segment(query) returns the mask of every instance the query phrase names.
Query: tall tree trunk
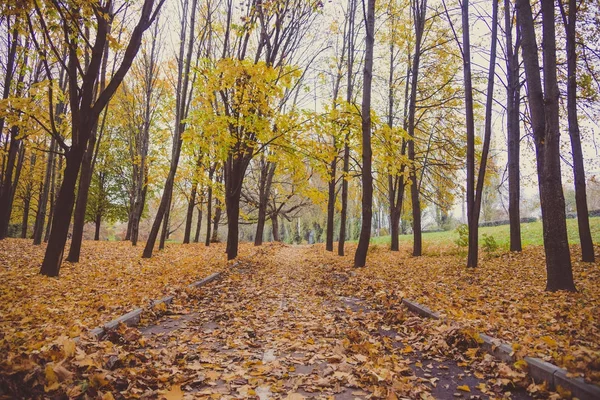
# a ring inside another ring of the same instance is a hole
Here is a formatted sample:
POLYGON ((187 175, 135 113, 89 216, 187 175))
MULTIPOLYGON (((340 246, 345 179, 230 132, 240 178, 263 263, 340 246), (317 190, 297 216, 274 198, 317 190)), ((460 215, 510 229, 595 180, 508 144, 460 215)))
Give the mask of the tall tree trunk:
POLYGON ((205 246, 210 246, 211 238, 211 232, 212 210, 212 191, 213 193, 212 184, 212 178, 214 171, 212 168, 209 172, 209 182, 207 200, 207 224, 206 231, 205 246))
POLYGON ((422 38, 423 34, 426 14, 427 4, 427 0, 420 0, 413 3, 413 14, 416 40, 412 67, 411 72, 411 85, 408 115, 408 132, 409 136, 408 147, 408 152, 410 168, 411 194, 413 222, 413 256, 421 256, 422 252, 422 238, 420 196, 418 191, 420 191, 417 176, 417 171, 415 159, 415 125, 417 94, 418 78, 420 62, 422 38))
POLYGON ((94 239, 95 241, 99 241, 100 239, 100 231, 102 218, 102 214, 101 212, 97 212, 95 218, 95 230, 94 239))
POLYGON ((494 1, 492 5, 492 24, 490 56, 485 116, 485 130, 480 165, 478 173, 472 218, 469 222, 469 234, 470 236, 468 254, 467 266, 473 268, 477 267, 478 261, 478 224, 480 213, 487 161, 491 139, 492 129, 492 110, 496 57, 498 18, 498 2, 494 1), (475 238, 475 242, 471 243, 471 238, 475 238))
POLYGON ((375 0, 368 0, 366 27, 366 41, 363 89, 362 110, 362 182, 363 186, 362 195, 362 223, 358 246, 354 258, 354 267, 365 267, 371 232, 372 206, 373 196, 372 158, 371 141, 371 94, 373 63, 373 54, 375 30, 375 0))
POLYGON ((197 185, 195 182, 192 186, 189 203, 188 204, 184 234, 183 244, 189 244, 190 242, 191 231, 193 219, 193 212, 196 205, 196 197, 197 185))
POLYGON ((224 171, 225 187, 225 198, 228 230, 227 237, 227 256, 228 260, 236 259, 238 253, 239 235, 239 218, 241 193, 244 176, 251 158, 251 150, 247 150, 250 151, 242 154, 230 154, 226 162, 224 171))
POLYGON ((13 126, 10 131, 10 143, 7 161, 7 166, 5 170, 4 179, 0 193, 0 240, 5 238, 7 236, 15 190, 14 189, 18 183, 17 179, 13 179, 18 154, 21 147, 21 140, 19 137, 19 129, 17 126, 13 126))
POLYGON ((522 251, 520 224, 520 124, 519 118, 520 98, 520 71, 518 54, 519 40, 519 35, 517 29, 517 44, 513 44, 512 34, 513 24, 511 0, 504 0, 505 18, 506 50, 507 58, 506 62, 507 66, 507 137, 508 167, 509 202, 510 240, 510 251, 522 251))
POLYGON ((168 201, 164 215, 162 223, 161 233, 159 241, 159 250, 163 250, 165 246, 165 243, 168 238, 169 234, 170 218, 170 214, 172 210, 172 198, 173 197, 169 196, 168 201))
MULTIPOLYGON (((173 149, 171 163, 169 173, 165 185, 158 210, 142 255, 143 258, 151 258, 161 224, 163 222, 163 232, 168 225, 168 215, 176 172, 178 167, 182 144, 182 134, 185 129, 185 119, 187 118, 188 90, 192 55, 194 48, 194 41, 197 0, 192 0, 191 8, 189 9, 190 23, 189 31, 186 33, 186 15, 182 24, 180 39, 179 60, 181 60, 178 66, 177 101, 175 124, 175 131, 173 141, 173 149), (187 42, 187 52, 184 56, 186 40, 187 42)), ((159 248, 164 245, 164 240, 166 235, 161 235, 161 241, 159 248)))
POLYGON ((566 32, 567 58, 567 70, 568 74, 567 89, 567 107, 569 132, 573 161, 573 168, 578 226, 582 256, 582 261, 587 262, 595 262, 593 243, 590 228, 586 189, 584 161, 581 143, 580 132, 578 123, 577 100, 577 64, 576 41, 576 32, 577 12, 578 4, 577 0, 568 0, 568 14, 566 13, 562 4, 562 0, 559 1, 566 32))
MULTIPOLYGON (((349 171, 350 149, 349 143, 350 137, 350 126, 345 134, 344 143, 343 166, 342 177, 341 209, 340 214, 340 228, 338 244, 338 255, 343 256, 346 237, 346 229, 348 201, 348 187, 349 171)), ((354 51, 355 13, 357 0, 348 0, 348 29, 347 40, 348 46, 347 69, 348 73, 347 80, 346 101, 349 105, 352 101, 353 91, 353 79, 354 51)))
POLYGON ((148 180, 148 173, 147 169, 142 170, 143 176, 143 183, 140 192, 138 189, 138 195, 136 195, 136 199, 134 204, 133 217, 131 224, 131 238, 132 246, 136 246, 139 238, 139 227, 145 204, 147 194, 148 180))
POLYGON ((279 232, 278 216, 277 213, 272 213, 270 217, 272 225, 273 241, 276 242, 280 242, 281 240, 279 232))
POLYGON ((473 100, 472 78, 471 65, 470 40, 469 9, 469 5, 468 0, 464 0, 461 7, 462 17, 463 40, 462 47, 463 70, 465 93, 465 110, 467 141, 466 175, 467 175, 466 190, 467 216, 467 223, 469 230, 469 254, 466 266, 473 267, 477 264, 478 237, 477 229, 473 230, 475 195, 475 134, 474 123, 473 100))
POLYGON ((254 245, 259 247, 263 242, 264 228, 267 216, 267 206, 270 195, 273 177, 277 164, 263 159, 261 169, 259 189, 259 202, 257 226, 254 245))
POLYGON ((218 230, 222 213, 222 211, 221 202, 217 199, 215 202, 215 213, 213 221, 213 225, 211 237, 210 241, 213 243, 218 243, 219 241, 219 237, 218 230))
POLYGON ((44 232, 44 227, 46 216, 48 198, 50 191, 51 181, 53 172, 53 168, 56 149, 56 143, 53 137, 50 146, 50 151, 48 154, 44 178, 44 181, 40 195, 34 230, 34 236, 33 245, 41 245, 44 232))
POLYGON ((60 185, 62 180, 57 178, 58 173, 62 170, 63 157, 60 154, 58 158, 58 164, 55 160, 52 167, 52 176, 50 194, 50 208, 48 218, 48 222, 46 225, 46 230, 44 236, 44 242, 48 242, 52 225, 53 218, 55 206, 58 194, 56 190, 57 184, 60 185))
MULTIPOLYGON (((328 188, 327 218, 326 231, 326 251, 333 251, 334 231, 335 202, 336 200, 336 178, 337 156, 335 156, 330 165, 328 188)), ((336 146, 334 138, 334 149, 336 146)))
POLYGON ((202 203, 201 201, 197 208, 198 212, 197 222, 194 240, 194 243, 198 243, 199 241, 200 234, 203 214, 202 209, 202 203))
POLYGON ((84 155, 81 167, 77 196, 74 214, 72 239, 70 249, 66 260, 73 263, 79 262, 85 222, 85 217, 90 186, 92 178, 92 160, 96 142, 96 127, 94 127, 88 142, 87 149, 84 155))
POLYGON ((560 172, 559 109, 558 101, 559 95, 556 73, 556 52, 554 6, 553 0, 541 0, 543 44, 544 89, 543 91, 538 58, 538 49, 531 7, 529 0, 517 0, 517 14, 522 36, 522 53, 525 69, 531 118, 535 142, 539 186, 543 225, 544 246, 546 258, 547 281, 546 290, 551 291, 563 290, 575 291, 567 235, 565 205, 560 172))

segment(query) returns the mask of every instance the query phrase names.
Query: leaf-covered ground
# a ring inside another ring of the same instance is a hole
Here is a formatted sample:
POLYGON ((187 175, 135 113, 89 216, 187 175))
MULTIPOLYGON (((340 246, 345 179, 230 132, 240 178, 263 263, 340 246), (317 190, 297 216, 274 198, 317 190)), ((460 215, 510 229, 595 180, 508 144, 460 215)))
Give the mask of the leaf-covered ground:
MULTIPOLYGON (((199 244, 187 245, 167 244, 165 251, 157 251, 152 259, 141 259, 142 246, 133 247, 127 242, 104 242, 84 241, 80 263, 76 264, 64 262, 58 279, 41 276, 39 270, 46 246, 32 246, 30 240, 14 239, 0 240, 0 363, 20 353, 39 349, 44 345, 54 342, 59 336, 76 337, 88 329, 92 329, 136 307, 149 305, 150 301, 178 291, 187 285, 225 267, 226 261, 223 244, 208 249, 199 244)), ((242 254, 251 247, 243 245, 242 254)))
POLYGON ((69 297, 86 273, 65 268, 63 277, 76 276, 80 278, 50 280, 36 276, 40 254, 33 256, 27 242, 21 249, 30 256, 9 259, 25 278, 2 286, 3 355, 0 367, 0 396, 95 398, 276 398, 288 399, 445 398, 560 398, 528 380, 523 363, 506 365, 479 351, 475 332, 483 331, 518 344, 517 354, 540 355, 593 379, 598 372, 599 265, 574 264, 579 293, 570 295, 544 293, 542 250, 533 248, 520 255, 508 255, 483 261, 480 269, 467 271, 457 256, 411 258, 406 250, 394 254, 380 247, 372 248, 367 269, 352 269, 353 248, 343 258, 324 251, 322 246, 265 245, 259 249, 244 245, 239 265, 226 267, 221 247, 173 245, 147 264, 124 243, 85 243, 90 252, 80 268, 94 277, 85 282, 109 297, 97 299, 103 311, 90 307, 75 312, 77 301, 69 297), (91 328, 132 308, 134 298, 141 305, 168 292, 164 285, 179 286, 222 268, 227 272, 223 278, 202 288, 178 290, 175 304, 159 311, 140 328, 119 327, 100 342, 83 336, 78 344, 66 337, 71 330, 59 312, 55 315, 47 307, 77 316, 91 328), (44 302, 43 295, 31 299, 13 298, 11 307, 29 307, 22 312, 10 311, 14 318, 27 318, 27 310, 41 309, 34 321, 18 322, 27 340, 19 344, 17 330, 4 334, 7 316, 6 293, 25 283, 32 285, 29 294, 46 291, 53 301, 44 302), (100 260, 111 255, 135 271, 140 262, 151 271, 126 274, 109 285, 96 269, 100 260), (411 315, 399 302, 406 295, 448 316, 446 321, 431 321, 411 315), (134 282, 142 282, 129 300, 125 287, 135 287, 134 282), (199 275, 190 272, 194 264, 199 275), (41 333, 53 326, 46 337, 41 333), (59 326, 65 326, 62 338, 59 326))

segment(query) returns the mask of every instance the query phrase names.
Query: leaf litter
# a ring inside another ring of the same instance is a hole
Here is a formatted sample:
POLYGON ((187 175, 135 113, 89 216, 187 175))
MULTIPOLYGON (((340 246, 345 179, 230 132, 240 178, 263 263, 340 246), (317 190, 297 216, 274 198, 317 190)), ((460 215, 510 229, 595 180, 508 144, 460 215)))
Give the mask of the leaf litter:
MULTIPOLYGON (((243 246, 240 266, 229 269, 224 278, 200 289, 190 290, 180 288, 173 304, 155 312, 156 326, 132 328, 121 325, 100 342, 84 335, 77 344, 65 335, 49 337, 39 344, 39 331, 49 322, 27 325, 28 347, 1 339, 12 356, 1 365, 0 393, 19 393, 25 397, 76 398, 167 398, 345 399, 364 398, 398 399, 407 398, 429 399, 441 390, 455 397, 482 398, 526 397, 513 389, 527 387, 532 397, 559 398, 561 394, 549 393, 543 385, 534 385, 527 376, 522 361, 509 366, 479 351, 477 332, 521 334, 507 320, 499 318, 493 300, 502 289, 491 286, 486 291, 488 298, 472 310, 465 306, 475 294, 456 292, 463 286, 450 284, 450 277, 435 275, 442 270, 459 281, 470 275, 473 284, 494 269, 498 282, 515 272, 496 271, 501 266, 506 269, 506 262, 484 263, 481 269, 470 274, 461 271, 457 257, 426 257, 415 259, 375 247, 371 252, 367 269, 352 269, 350 257, 338 257, 324 251, 323 246, 301 247, 275 244, 252 250, 250 246, 243 246), (452 322, 427 320, 413 316, 400 304, 405 295, 451 316, 452 322), (450 386, 442 375, 449 369, 463 368, 450 386), (454 359, 457 365, 448 364, 448 359, 454 359), (485 319, 478 311, 487 311, 485 319)), ((170 259, 189 259, 200 270, 203 258, 215 261, 215 268, 225 266, 220 248, 187 247, 173 244, 157 261, 155 275, 171 274, 171 282, 178 282, 188 272, 168 268, 175 264, 170 259)), ((558 355, 564 339, 558 335, 549 335, 548 330, 538 339, 558 355)), ((539 348, 517 343, 515 350, 519 357, 539 348)), ((580 307, 592 307, 596 297, 580 298, 580 307)), ((584 365, 580 373, 593 377, 594 365, 584 365)), ((127 299, 115 299, 113 303, 128 309, 127 299)), ((105 254, 115 254, 114 245, 106 243, 105 254)), ((599 343, 590 335, 587 345, 592 349, 599 343)), ((70 286, 82 281, 79 277, 63 287, 65 294, 70 286)), ((70 303, 55 296, 58 308, 70 303)), ((535 253, 523 254, 523 261, 535 257, 535 253)), ((587 278, 598 279, 589 269, 587 278)))

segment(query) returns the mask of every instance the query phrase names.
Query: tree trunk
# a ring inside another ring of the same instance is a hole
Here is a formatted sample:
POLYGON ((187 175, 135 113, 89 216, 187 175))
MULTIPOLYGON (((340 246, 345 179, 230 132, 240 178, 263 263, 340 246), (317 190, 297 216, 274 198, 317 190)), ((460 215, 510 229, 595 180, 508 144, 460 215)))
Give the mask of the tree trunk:
POLYGON ((520 129, 519 125, 520 91, 519 72, 518 45, 513 44, 512 33, 513 23, 510 0, 504 0, 505 16, 506 51, 507 55, 507 136, 508 168, 509 204, 510 238, 510 251, 522 251, 520 224, 520 129))
POLYGON ((202 203, 200 203, 197 209, 198 211, 197 223, 196 228, 194 240, 194 243, 198 243, 199 241, 200 234, 201 230, 202 216, 202 203))
POLYGON ((212 211, 212 174, 208 174, 211 176, 210 183, 208 188, 207 205, 207 224, 206 231, 205 246, 210 246, 211 238, 211 233, 212 211))
POLYGON ((136 199, 134 203, 133 213, 133 217, 131 223, 131 238, 132 246, 136 246, 139 238, 139 227, 141 219, 145 205, 145 201, 147 193, 148 179, 148 174, 147 170, 142 170, 143 176, 143 183, 140 191, 138 187, 138 194, 136 195, 136 199))
POLYGON ((517 0, 518 22, 521 28, 523 45, 522 50, 527 82, 530 111, 535 142, 539 186, 543 225, 544 246, 546 258, 547 282, 546 290, 551 291, 563 290, 575 291, 567 235, 564 197, 562 188, 560 162, 558 87, 556 73, 556 54, 554 4, 552 0, 541 0, 542 15, 544 84, 545 94, 542 88, 538 58, 538 50, 531 7, 529 0, 517 0))
POLYGON ((275 242, 279 242, 281 241, 279 231, 278 217, 276 212, 270 215, 272 225, 273 241, 275 242))
POLYGON ((92 160, 96 142, 96 129, 94 126, 88 142, 87 149, 84 155, 81 168, 79 183, 74 215, 72 239, 70 249, 66 260, 73 263, 79 262, 85 222, 85 217, 90 186, 92 178, 92 160))
POLYGON ((415 160, 415 125, 418 77, 420 62, 422 37, 424 29, 427 1, 421 0, 413 3, 413 10, 416 40, 411 75, 411 87, 409 103, 408 120, 408 133, 410 138, 408 144, 408 152, 410 167, 411 195, 413 222, 413 256, 421 256, 422 252, 422 239, 421 216, 421 211, 419 195, 419 187, 417 179, 417 172, 415 160))
POLYGON ((7 236, 12 208, 13 198, 15 191, 14 189, 18 183, 16 178, 13 181, 13 176, 17 159, 21 145, 21 139, 18 137, 19 133, 19 129, 17 126, 13 126, 10 131, 10 143, 7 160, 7 166, 5 170, 4 180, 0 192, 0 240, 3 239, 7 236))
POLYGON ((184 235, 183 244, 189 244, 190 242, 191 231, 193 219, 193 215, 194 209, 196 205, 196 198, 197 184, 194 183, 191 190, 190 199, 187 210, 186 221, 184 235))
POLYGON ((59 154, 58 161, 58 168, 56 160, 53 164, 52 169, 52 177, 50 195, 50 207, 48 219, 48 223, 46 225, 46 229, 44 237, 44 242, 48 242, 49 237, 53 220, 55 206, 58 194, 56 190, 57 185, 57 181, 59 181, 61 185, 60 179, 57 179, 57 174, 62 168, 63 157, 59 154))
POLYGON ((276 168, 276 164, 269 161, 260 160, 263 165, 261 168, 261 174, 259 188, 259 197, 258 218, 254 245, 257 246, 263 245, 264 228, 267 216, 267 206, 270 195, 273 177, 276 168))
MULTIPOLYGON (((350 149, 349 143, 350 137, 349 126, 345 136, 344 145, 342 180, 341 206, 340 219, 340 230, 338 244, 338 255, 343 256, 346 237, 346 228, 348 201, 348 187, 349 171, 350 149)), ((347 66, 348 74, 347 81, 346 100, 349 105, 351 103, 353 94, 353 76, 354 54, 355 13, 357 0, 348 0, 348 32, 347 37, 348 49, 347 66)))
POLYGON ((577 20, 576 16, 578 5, 577 0, 568 0, 568 16, 565 16, 564 8, 560 0, 561 10, 565 24, 566 34, 568 79, 567 84, 567 105, 569 133, 573 159, 573 168, 578 226, 582 256, 582 261, 587 262, 595 262, 593 243, 590 228, 587 201, 584 161, 581 143, 580 132, 578 123, 577 102, 577 64, 576 41, 576 24, 577 20))
POLYGON ((366 26, 366 41, 364 74, 362 107, 361 111, 362 115, 362 180, 363 187, 362 194, 362 223, 358 246, 355 254, 354 263, 354 267, 361 267, 365 266, 368 249, 370 240, 371 230, 373 186, 372 167, 371 134, 371 94, 373 63, 373 55, 375 28, 375 0, 368 0, 368 4, 366 26))
POLYGON ((222 213, 221 202, 217 199, 215 203, 215 213, 213 221, 213 225, 211 237, 210 241, 213 243, 218 243, 219 241, 219 237, 218 230, 222 213))
MULTIPOLYGON (((498 2, 494 1, 492 7, 492 27, 490 57, 487 92, 485 118, 485 130, 480 165, 478 173, 472 219, 469 222, 469 234, 473 237, 478 238, 478 224, 480 213, 487 161, 491 139, 492 129, 492 111, 496 56, 497 33, 498 21, 498 2)), ((478 246, 477 241, 472 245, 470 240, 467 266, 475 268, 478 263, 478 246)))
POLYGON ((47 276, 58 276, 68 232, 75 199, 75 187, 84 152, 85 147, 81 146, 72 146, 65 156, 66 160, 66 165, 61 186, 58 195, 56 203, 51 231, 40 273, 47 276))
MULTIPOLYGON (((335 207, 336 195, 336 178, 337 156, 335 156, 330 165, 330 173, 328 185, 328 193, 327 214, 326 251, 333 251, 333 243, 335 207)), ((334 148, 336 147, 334 139, 334 148)))
MULTIPOLYGON (((189 38, 186 34, 186 21, 182 21, 182 26, 180 36, 179 63, 178 68, 176 116, 175 121, 175 132, 174 136, 172 158, 169 173, 165 185, 158 210, 142 255, 143 258, 151 258, 161 224, 163 222, 163 232, 168 225, 168 215, 175 177, 181 152, 182 140, 182 134, 185 129, 185 123, 183 122, 187 117, 188 89, 192 55, 194 47, 194 41, 197 0, 192 0, 192 4, 189 13, 190 17, 189 38), (187 36, 187 52, 184 57, 186 38, 187 36)), ((159 249, 164 245, 164 240, 166 235, 161 235, 161 242, 159 249)), ((187 6, 187 0, 185 4, 187 6)))
MULTIPOLYGON (((159 250, 163 250, 165 246, 165 242, 168 238, 169 234, 170 216, 171 209, 172 205, 171 206, 172 198, 172 194, 168 198, 168 202, 166 208, 163 219, 161 233, 159 243, 159 250)), ((172 188, 171 191, 172 192, 172 188)))
POLYGON ((48 154, 46 167, 43 186, 38 204, 38 212, 37 212, 34 230, 34 236, 33 245, 41 245, 44 229, 48 199, 53 171, 54 160, 56 148, 56 143, 53 137, 50 146, 50 151, 48 154))
POLYGON ((95 218, 95 232, 94 239, 95 241, 99 241, 100 239, 100 230, 101 226, 102 214, 99 212, 97 212, 95 218))

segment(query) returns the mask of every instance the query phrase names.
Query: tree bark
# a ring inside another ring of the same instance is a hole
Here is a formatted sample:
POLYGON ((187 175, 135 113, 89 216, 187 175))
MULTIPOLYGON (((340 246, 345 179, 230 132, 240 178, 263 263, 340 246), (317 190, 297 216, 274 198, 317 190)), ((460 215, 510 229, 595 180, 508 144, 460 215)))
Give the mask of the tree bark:
POLYGON ((38 203, 38 208, 34 230, 34 236, 33 245, 41 245, 44 232, 44 227, 46 216, 47 206, 51 183, 56 149, 56 142, 52 137, 50 147, 50 151, 48 154, 43 184, 38 203))
POLYGON ((360 237, 354 260, 354 267, 365 267, 366 260, 371 234, 372 204, 373 188, 372 165, 371 134, 371 94, 373 63, 373 55, 375 27, 375 0, 368 0, 366 27, 366 41, 362 107, 361 111, 362 115, 362 182, 363 186, 362 201, 362 220, 360 237))
POLYGON ((559 96, 556 72, 556 54, 554 4, 552 0, 541 0, 542 18, 544 82, 545 94, 542 85, 538 57, 538 50, 531 7, 529 0, 517 0, 517 15, 522 34, 522 52, 525 69, 531 118, 535 143, 543 226, 544 246, 546 258, 547 281, 546 290, 551 291, 563 290, 575 291, 567 235, 564 197, 562 187, 560 167, 559 118, 559 96))
POLYGON ((207 224, 206 231, 205 246, 210 246, 211 238, 211 233, 212 211, 212 180, 214 169, 209 170, 209 181, 207 201, 207 224))
POLYGON ((13 126, 10 131, 10 143, 7 161, 7 166, 4 175, 4 179, 0 193, 0 240, 5 238, 7 236, 15 190, 14 189, 19 181, 13 177, 18 156, 21 146, 21 140, 19 137, 19 129, 17 126, 13 126))
MULTIPOLYGON (((326 251, 333 251, 334 231, 335 202, 336 200, 336 178, 337 156, 335 156, 330 165, 330 172, 328 186, 327 220, 326 231, 326 251)), ((334 138, 334 149, 336 146, 334 138)))
POLYGON ((422 0, 413 2, 413 12, 415 28, 415 47, 412 67, 411 72, 411 85, 408 115, 408 132, 409 136, 408 147, 408 152, 410 167, 411 196, 413 223, 413 256, 421 256, 422 252, 422 240, 421 213, 419 189, 415 156, 415 125, 417 96, 418 78, 420 63, 422 37, 424 29, 427 5, 427 0, 422 0))
POLYGON ((259 246, 263 244, 264 228, 267 216, 267 206, 270 195, 273 177, 277 164, 263 159, 261 168, 259 188, 259 202, 257 226, 254 245, 259 246))
POLYGON ((100 239, 100 232, 102 217, 102 213, 98 212, 95 217, 95 230, 94 239, 95 241, 99 241, 100 239))
POLYGON ((577 64, 576 41, 576 32, 577 12, 578 4, 577 0, 568 0, 568 15, 565 15, 564 8, 560 0, 561 10, 566 32, 567 58, 567 71, 568 75, 567 88, 567 105, 569 133, 573 160, 573 168, 577 215, 579 236, 582 254, 582 261, 587 262, 595 262, 593 243, 590 228, 587 201, 585 171, 578 120, 577 103, 577 64))
POLYGON ((277 213, 272 213, 270 217, 272 225, 273 241, 276 242, 280 242, 281 240, 279 232, 278 216, 277 213))
POLYGON ((477 267, 478 261, 478 224, 480 213, 487 161, 490 146, 492 130, 492 110, 496 57, 498 18, 498 2, 494 1, 492 5, 492 17, 490 59, 488 73, 488 80, 485 117, 485 127, 483 145, 479 170, 478 172, 472 218, 469 222, 469 232, 470 238, 475 238, 474 244, 469 239, 469 244, 467 266, 473 268, 477 267))
MULTIPOLYGON (((340 216, 340 227, 338 243, 338 255, 343 256, 346 237, 346 228, 348 201, 348 187, 349 171, 350 149, 349 143, 350 137, 350 126, 345 134, 344 143, 343 166, 342 177, 341 209, 340 216)), ((348 0, 348 32, 347 37, 348 46, 347 69, 348 73, 347 80, 346 101, 349 105, 352 101, 353 91, 353 84, 354 46, 354 33, 356 2, 358 0, 348 0)))
POLYGON ((184 235, 183 244, 189 244, 190 242, 191 231, 193 219, 193 214, 196 204, 196 197, 197 185, 195 182, 192 186, 190 197, 187 210, 186 221, 184 235))
POLYGON ((194 243, 198 243, 200 235, 201 229, 202 218, 203 214, 202 209, 202 203, 201 201, 197 208, 198 212, 197 222, 194 240, 194 243))
POLYGON ((519 59, 518 57, 519 37, 517 29, 517 43, 513 44, 512 34, 513 22, 510 0, 504 0, 505 18, 506 50, 507 58, 506 62, 507 66, 507 138, 508 168, 509 202, 510 240, 510 251, 522 251, 520 224, 520 125, 519 119, 520 97, 519 59))
POLYGON ((85 222, 85 218, 90 186, 92 178, 92 160, 96 142, 96 126, 92 130, 82 162, 73 221, 73 229, 71 245, 66 260, 73 263, 79 262, 85 222))

